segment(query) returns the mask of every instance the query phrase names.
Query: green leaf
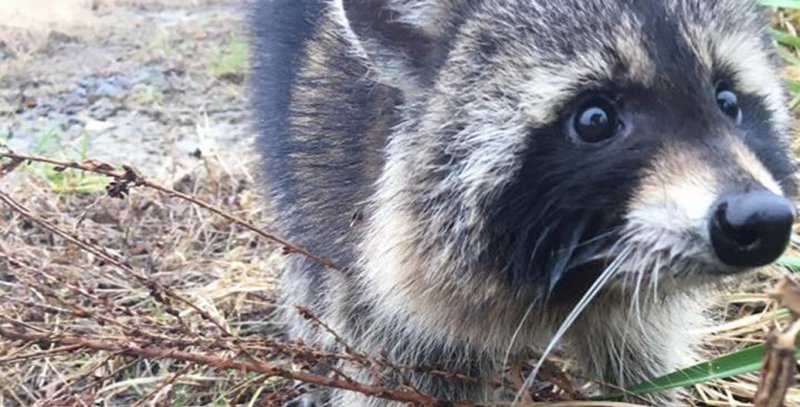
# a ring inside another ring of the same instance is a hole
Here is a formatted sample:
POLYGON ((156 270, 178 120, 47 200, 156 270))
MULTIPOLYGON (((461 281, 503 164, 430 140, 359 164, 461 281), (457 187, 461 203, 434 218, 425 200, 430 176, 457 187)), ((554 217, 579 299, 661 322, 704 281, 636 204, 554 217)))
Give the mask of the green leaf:
POLYGON ((761 5, 772 7, 795 8, 800 8, 800 0, 758 0, 761 5))
MULTIPOLYGON (((727 378, 732 376, 755 372, 761 368, 764 345, 757 345, 743 350, 727 354, 713 360, 701 363, 693 366, 637 385, 623 391, 597 397, 596 400, 612 400, 619 399, 626 395, 640 395, 670 389, 689 386, 713 380, 727 378)), ((796 358, 800 359, 800 346, 795 353, 796 358)))

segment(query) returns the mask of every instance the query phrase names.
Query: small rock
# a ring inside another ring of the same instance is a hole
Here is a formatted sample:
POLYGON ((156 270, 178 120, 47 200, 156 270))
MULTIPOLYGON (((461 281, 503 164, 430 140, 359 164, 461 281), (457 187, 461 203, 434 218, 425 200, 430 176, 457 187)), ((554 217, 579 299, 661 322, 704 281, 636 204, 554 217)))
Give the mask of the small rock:
POLYGON ((90 108, 90 116, 97 121, 105 121, 110 118, 117 115, 123 108, 119 105, 107 99, 98 99, 90 108))
POLYGON ((102 132, 107 131, 112 129, 117 126, 113 123, 105 121, 89 120, 85 126, 86 131, 91 132, 102 132))
POLYGON ((225 73, 220 75, 219 74, 219 79, 231 83, 238 85, 243 83, 245 78, 244 74, 238 73, 225 73))
POLYGON ((100 97, 116 97, 124 93, 124 89, 114 84, 107 82, 101 82, 93 92, 93 96, 100 97))
POLYGON ((4 41, 0 41, 0 61, 13 59, 16 57, 16 53, 12 50, 8 46, 4 41))
POLYGON ((75 37, 62 32, 56 31, 51 31, 48 36, 48 43, 53 44, 73 43, 78 42, 78 39, 75 37))

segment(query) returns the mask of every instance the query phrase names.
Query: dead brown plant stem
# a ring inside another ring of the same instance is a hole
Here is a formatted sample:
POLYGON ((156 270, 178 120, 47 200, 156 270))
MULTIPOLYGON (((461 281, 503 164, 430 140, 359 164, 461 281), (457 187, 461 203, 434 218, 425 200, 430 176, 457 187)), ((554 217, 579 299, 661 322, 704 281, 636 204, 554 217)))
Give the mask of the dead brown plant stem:
MULTIPOLYGON (((17 212, 47 230, 69 241, 84 250, 100 258, 136 279, 142 284, 151 289, 156 300, 160 300, 160 295, 156 295, 162 293, 188 306, 198 313, 205 319, 212 323, 226 335, 231 336, 230 332, 205 311, 196 306, 195 304, 179 295, 170 289, 138 273, 123 259, 109 253, 103 248, 94 244, 84 241, 61 229, 49 222, 33 214, 3 191, 0 189, 0 200, 17 212)), ((161 300, 162 304, 170 308, 168 302, 161 300)), ((176 311, 172 314, 178 315, 176 311)))
POLYGON ((322 376, 300 371, 294 371, 272 365, 259 360, 240 361, 203 354, 187 352, 175 349, 152 346, 143 346, 129 341, 113 342, 60 334, 36 332, 18 325, 12 326, 0 326, 0 336, 16 340, 33 341, 58 346, 69 346, 78 345, 84 348, 100 351, 116 352, 158 360, 163 359, 177 360, 204 365, 220 369, 252 372, 294 380, 326 387, 354 391, 367 395, 402 402, 426 406, 478 407, 480 405, 465 401, 449 402, 426 395, 413 392, 391 390, 381 386, 333 377, 322 376))
POLYGON ((106 164, 99 164, 93 161, 82 163, 58 160, 45 157, 7 152, 0 152, 0 158, 10 159, 13 164, 5 172, 9 172, 22 162, 38 162, 52 165, 60 169, 70 168, 107 176, 121 182, 133 182, 135 186, 143 186, 153 189, 169 196, 174 197, 193 203, 253 232, 268 240, 281 245, 286 253, 298 253, 328 268, 342 272, 347 271, 330 260, 315 254, 304 248, 294 244, 281 237, 263 230, 249 222, 209 203, 200 200, 190 195, 163 186, 150 181, 140 175, 130 167, 124 167, 126 171, 119 171, 106 164), (137 174, 135 179, 129 179, 131 173, 137 174))

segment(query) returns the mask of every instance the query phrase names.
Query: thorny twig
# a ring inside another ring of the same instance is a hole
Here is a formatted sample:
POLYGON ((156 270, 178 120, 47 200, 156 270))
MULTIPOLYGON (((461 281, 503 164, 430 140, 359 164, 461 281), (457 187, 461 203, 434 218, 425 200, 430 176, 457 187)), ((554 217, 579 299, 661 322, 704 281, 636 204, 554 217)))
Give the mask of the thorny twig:
MULTIPOLYGON (((191 196, 148 181, 131 167, 123 166, 123 171, 115 170, 113 166, 90 159, 80 163, 53 159, 46 157, 9 153, 0 153, 0 158, 7 158, 18 164, 24 162, 35 161, 55 166, 57 170, 64 170, 68 168, 91 172, 110 177, 114 180, 106 189, 111 197, 121 197, 127 194, 132 186, 142 186, 154 189, 167 195, 177 197, 207 209, 264 237, 284 246, 286 252, 302 254, 330 268, 345 272, 330 261, 318 256, 258 228, 250 223, 191 196)), ((7 194, 0 190, 0 199, 19 213, 48 230, 70 241, 82 249, 99 257, 133 276, 151 289, 151 294, 160 302, 168 307, 167 312, 178 317, 177 311, 172 310, 163 294, 187 305, 194 309, 205 319, 217 326, 228 337, 231 333, 205 312, 177 294, 153 281, 135 272, 125 260, 108 252, 102 247, 81 239, 32 214, 7 194)), ((387 360, 370 359, 365 355, 356 352, 344 342, 341 337, 307 310, 300 309, 301 314, 331 333, 352 357, 348 358, 341 355, 322 354, 317 356, 348 360, 366 367, 379 366, 396 371, 403 376, 402 371, 411 371, 429 374, 451 380, 480 383, 480 379, 456 373, 418 366, 397 365, 387 360)), ((111 320, 107 316, 92 314, 90 310, 72 305, 78 316, 88 316, 98 320, 104 320, 124 328, 125 324, 111 320)), ((154 340, 162 340, 167 339, 134 327, 128 329, 129 333, 144 334, 154 340)), ((503 386, 498 380, 489 384, 496 387, 503 386)), ((247 354, 246 350, 238 348, 242 353, 247 354)), ((55 298, 64 305, 63 299, 55 298)))
MULTIPOLYGON (((124 363, 103 376, 95 378, 85 385, 75 390, 75 393, 82 393, 111 379, 118 374, 123 371, 138 363, 141 359, 137 357, 128 362, 124 363)), ((113 353, 105 358, 105 359, 101 365, 107 363, 120 355, 117 353, 113 353)))
MULTIPOLYGON (((342 374, 332 377, 317 375, 300 371, 293 371, 269 365, 253 357, 238 343, 231 343, 233 348, 248 356, 249 361, 240 361, 218 358, 214 356, 190 354, 176 349, 192 341, 184 339, 173 341, 160 335, 150 333, 138 327, 127 328, 123 323, 108 315, 101 315, 92 310, 64 300, 59 295, 40 288, 50 298, 70 309, 73 317, 86 317, 112 324, 126 331, 126 337, 91 339, 51 332, 1 314, 0 317, 14 328, 0 328, 0 336, 16 339, 36 340, 41 343, 58 344, 120 353, 158 359, 167 358, 203 364, 217 368, 243 370, 275 376, 279 376, 321 386, 357 391, 367 395, 423 405, 439 405, 445 402, 411 388, 407 390, 397 390, 384 386, 359 382, 342 374), (144 336, 145 342, 131 339, 144 336), (170 345, 161 348, 157 345, 170 345)), ((206 320, 217 326, 226 337, 233 339, 231 333, 201 309, 168 288, 134 270, 125 259, 109 252, 105 248, 74 235, 35 215, 0 189, 0 200, 16 212, 50 232, 63 238, 76 246, 124 272, 149 288, 154 298, 165 306, 173 316, 178 316, 178 312, 172 309, 169 298, 176 300, 195 310, 206 320)), ((350 358, 332 354, 335 359, 355 362, 363 366, 380 366, 399 371, 403 369, 427 370, 419 367, 397 367, 386 361, 370 361, 363 355, 350 350, 350 358)), ((478 380, 451 373, 431 370, 425 372, 453 379, 473 381, 478 380)), ((332 356, 300 349, 290 354, 328 357, 332 356)), ((6 253, 0 253, 17 267, 25 267, 24 263, 12 258, 6 253)), ((467 402, 446 403, 447 405, 470 406, 475 404, 467 402)), ((307 317, 322 323, 308 312, 307 317)), ((278 352, 283 349, 273 349, 278 352)))
POLYGON ((311 310, 305 307, 298 305, 294 306, 298 312, 301 316, 307 320, 311 321, 315 326, 320 327, 330 334, 338 344, 342 346, 345 352, 353 354, 355 352, 351 346, 337 333, 330 327, 316 316, 311 310))

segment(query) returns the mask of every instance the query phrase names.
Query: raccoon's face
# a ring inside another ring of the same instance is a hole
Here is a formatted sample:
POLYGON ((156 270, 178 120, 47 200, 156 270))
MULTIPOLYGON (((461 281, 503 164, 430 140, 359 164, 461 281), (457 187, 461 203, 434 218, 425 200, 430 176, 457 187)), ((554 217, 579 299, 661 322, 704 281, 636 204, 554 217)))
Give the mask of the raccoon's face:
POLYGON ((344 2, 355 31, 382 81, 405 91, 407 121, 393 134, 379 200, 396 217, 410 224, 401 243, 408 247, 402 256, 423 258, 431 269, 453 268, 460 278, 479 281, 489 274, 506 276, 511 287, 534 287, 539 296, 591 282, 603 272, 614 273, 623 285, 640 285, 645 280, 691 281, 766 265, 779 257, 788 244, 795 213, 790 197, 795 193, 794 170, 787 135, 789 118, 761 14, 751 2, 739 0, 663 0, 627 1, 574 0, 382 1, 365 14, 358 14, 359 2, 344 2))

